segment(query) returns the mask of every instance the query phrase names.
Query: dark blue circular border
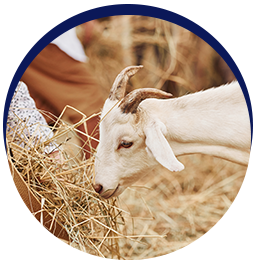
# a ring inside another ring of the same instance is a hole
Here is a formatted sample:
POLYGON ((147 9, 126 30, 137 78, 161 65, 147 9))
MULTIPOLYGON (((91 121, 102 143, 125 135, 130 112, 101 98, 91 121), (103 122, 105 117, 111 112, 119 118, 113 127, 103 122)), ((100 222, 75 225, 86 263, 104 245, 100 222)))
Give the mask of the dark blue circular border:
MULTIPOLYGON (((256 49, 257 39, 256 29, 257 23, 257 9, 245 9, 229 8, 223 9, 185 8, 181 9, 175 8, 162 8, 156 4, 152 5, 148 4, 142 5, 121 5, 112 5, 93 8, 70 17, 55 26, 41 37, 26 53, 18 62, 16 70, 8 80, 8 88, 1 96, 1 182, 1 263, 6 263, 7 257, 6 253, 7 229, 7 213, 6 174, 7 174, 6 163, 5 129, 8 110, 14 90, 23 73, 37 54, 49 43, 55 38, 72 27, 97 18, 118 15, 142 15, 155 17, 169 21, 179 25, 191 31, 203 39, 208 43, 220 54, 230 67, 239 81, 245 96, 250 114, 251 122, 252 135, 256 135, 256 128, 255 105, 257 90, 255 81, 256 71, 257 53, 256 49)), ((252 136, 252 152, 257 152, 257 139, 252 136)))

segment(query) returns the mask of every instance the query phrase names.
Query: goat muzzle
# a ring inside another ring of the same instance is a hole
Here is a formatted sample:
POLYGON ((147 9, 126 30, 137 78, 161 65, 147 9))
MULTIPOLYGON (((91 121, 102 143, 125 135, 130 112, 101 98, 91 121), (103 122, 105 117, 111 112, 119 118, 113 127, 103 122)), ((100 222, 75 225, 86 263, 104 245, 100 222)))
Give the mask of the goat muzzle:
POLYGON ((100 194, 100 192, 101 192, 103 188, 102 185, 98 184, 94 184, 93 187, 96 192, 100 194))

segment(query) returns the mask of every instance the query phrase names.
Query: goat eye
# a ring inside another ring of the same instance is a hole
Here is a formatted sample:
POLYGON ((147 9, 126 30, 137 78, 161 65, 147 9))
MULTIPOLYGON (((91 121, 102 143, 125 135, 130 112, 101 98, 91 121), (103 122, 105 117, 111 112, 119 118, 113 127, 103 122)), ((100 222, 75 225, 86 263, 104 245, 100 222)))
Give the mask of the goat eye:
POLYGON ((133 142, 121 141, 121 142, 118 148, 119 149, 123 147, 124 148, 130 148, 133 144, 133 142))

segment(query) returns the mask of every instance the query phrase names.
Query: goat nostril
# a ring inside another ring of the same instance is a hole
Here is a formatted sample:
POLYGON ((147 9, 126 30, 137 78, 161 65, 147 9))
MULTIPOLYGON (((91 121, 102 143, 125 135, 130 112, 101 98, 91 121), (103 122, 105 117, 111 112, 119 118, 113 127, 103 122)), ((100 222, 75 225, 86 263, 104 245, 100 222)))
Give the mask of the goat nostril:
POLYGON ((100 193, 103 187, 101 186, 103 185, 98 184, 94 184, 93 187, 97 193, 100 193))

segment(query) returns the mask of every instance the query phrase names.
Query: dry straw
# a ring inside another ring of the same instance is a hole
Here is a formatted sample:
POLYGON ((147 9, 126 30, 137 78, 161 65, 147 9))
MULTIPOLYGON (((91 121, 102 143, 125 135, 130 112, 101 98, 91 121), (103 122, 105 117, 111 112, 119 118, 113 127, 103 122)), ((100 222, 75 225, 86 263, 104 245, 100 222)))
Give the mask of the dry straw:
MULTIPOLYGON (((91 147, 92 156, 87 161, 84 156, 84 152, 82 148, 76 144, 77 132, 82 133, 76 128, 94 116, 87 118, 84 114, 82 119, 78 123, 71 125, 63 121, 62 117, 67 108, 71 108, 75 111, 78 111, 71 107, 67 106, 58 118, 52 128, 55 132, 54 137, 43 142, 37 140, 35 145, 35 140, 31 138, 22 137, 23 132, 19 131, 18 127, 11 129, 7 136, 8 161, 15 171, 24 181, 28 189, 37 200, 40 205, 39 210, 32 212, 48 230, 54 233, 56 222, 64 229, 68 236, 67 243, 78 249, 88 253, 103 257, 123 259, 124 258, 119 245, 119 240, 124 239, 136 243, 138 238, 144 236, 146 232, 137 235, 132 232, 123 232, 127 229, 124 215, 130 219, 130 213, 119 207, 117 199, 115 198, 107 200, 102 199, 94 190, 92 186, 94 179, 94 155, 95 151, 91 146, 90 141, 95 139, 91 136, 84 133, 88 138, 87 144, 91 147), (58 142, 57 148, 61 154, 61 159, 57 160, 48 156, 44 152, 45 147, 53 142, 58 142), (51 217, 46 224, 46 219, 42 212, 47 212, 51 217), (22 139, 24 145, 20 145, 22 139)), ((163 237, 161 236, 151 235, 148 237, 163 237)), ((20 120, 18 126, 25 121, 20 120)))

